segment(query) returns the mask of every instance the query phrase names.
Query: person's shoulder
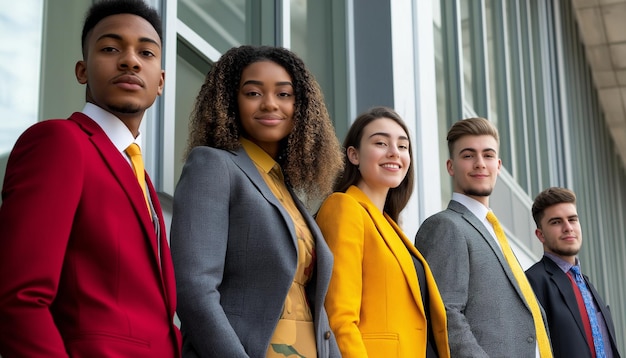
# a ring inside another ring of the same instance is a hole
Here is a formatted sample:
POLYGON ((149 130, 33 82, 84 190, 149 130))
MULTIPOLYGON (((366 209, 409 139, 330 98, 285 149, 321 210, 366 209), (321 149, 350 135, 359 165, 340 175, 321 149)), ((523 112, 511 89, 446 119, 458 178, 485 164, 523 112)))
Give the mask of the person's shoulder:
POLYGON ((334 192, 327 197, 322 203, 315 217, 322 220, 339 220, 339 218, 346 218, 355 219, 360 216, 356 213, 366 210, 364 208, 355 197, 343 192, 334 192))
POLYGON ((66 119, 55 118, 51 119, 47 119, 36 123, 31 125, 25 132, 40 131, 53 131, 60 130, 64 131, 68 130, 79 129, 79 128, 76 122, 66 119))
POLYGON ((447 222, 445 223, 455 224, 460 222, 460 214, 449 208, 443 210, 432 215, 425 220, 424 223, 428 222, 431 223, 436 223, 447 222))
POLYGON ((213 162, 223 162, 233 158, 234 157, 234 153, 230 151, 212 147, 206 146, 195 146, 189 153, 187 159, 187 163, 202 162, 200 163, 213 162))
POLYGON ((232 153, 226 150, 221 149, 208 146, 201 145, 195 147, 189 152, 189 156, 224 156, 228 154, 232 155, 232 153))
POLYGON ((74 142, 79 138, 88 138, 75 122, 65 119, 48 119, 36 123, 27 128, 18 138, 16 142, 16 147, 25 145, 27 146, 34 145, 38 147, 43 146, 47 146, 56 143, 63 146, 67 146, 74 142))
POLYGON ((416 235, 416 242, 426 238, 430 239, 433 235, 438 237, 439 243, 443 240, 447 240, 451 242, 461 242, 460 238, 464 236, 468 232, 466 221, 462 218, 460 214, 448 208, 427 218, 420 226, 416 235))
POLYGON ((537 275, 543 273, 545 273, 545 269, 544 264, 542 261, 539 261, 535 263, 526 270, 526 274, 529 275, 537 275))
POLYGON ((544 257, 538 261, 528 268, 525 272, 530 281, 538 281, 542 279, 545 279, 550 276, 554 274, 558 274, 560 270, 555 270, 548 267, 551 263, 550 259, 544 257))
POLYGON ((348 194, 344 192, 334 192, 328 196, 327 199, 328 200, 347 201, 356 203, 357 201, 355 198, 348 194))
POLYGON ((525 271, 526 277, 538 296, 542 296, 544 291, 543 287, 551 287, 550 280, 551 274, 546 270, 545 263, 540 260, 534 264, 525 271))
POLYGON ((254 163, 242 148, 233 151, 206 146, 197 146, 191 150, 186 159, 183 169, 183 173, 199 175, 210 177, 213 182, 225 182, 226 178, 238 178, 243 179, 248 178, 257 171, 254 163))
POLYGON ((319 210, 331 208, 334 210, 339 207, 345 208, 352 207, 362 207, 359 203, 355 198, 348 194, 343 192, 334 192, 327 197, 322 203, 319 210))

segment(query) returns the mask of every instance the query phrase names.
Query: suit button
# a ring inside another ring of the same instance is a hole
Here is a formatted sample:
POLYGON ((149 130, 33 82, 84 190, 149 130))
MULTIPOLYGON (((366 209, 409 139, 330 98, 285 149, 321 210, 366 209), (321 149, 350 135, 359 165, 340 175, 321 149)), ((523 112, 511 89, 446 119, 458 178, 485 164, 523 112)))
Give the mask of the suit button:
POLYGON ((534 337, 530 336, 527 338, 527 342, 529 343, 533 343, 535 341, 534 337))
POLYGON ((324 339, 328 340, 328 338, 329 340, 331 336, 331 332, 330 331, 326 331, 324 334, 324 339))

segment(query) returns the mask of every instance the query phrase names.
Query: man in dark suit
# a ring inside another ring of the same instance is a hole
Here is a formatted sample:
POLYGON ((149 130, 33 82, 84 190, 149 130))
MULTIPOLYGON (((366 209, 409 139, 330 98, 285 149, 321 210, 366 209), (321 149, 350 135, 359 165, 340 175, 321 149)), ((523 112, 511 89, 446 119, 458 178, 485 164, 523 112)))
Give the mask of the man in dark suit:
POLYGON ((497 129, 485 118, 471 118, 456 122, 450 129, 447 136, 450 159, 447 160, 447 170, 453 180, 453 195, 447 209, 430 217, 421 225, 417 234, 415 244, 430 266, 438 286, 446 308, 451 356, 456 357, 550 357, 550 347, 540 308, 521 268, 509 246, 500 225, 492 223, 489 218, 494 217, 489 208, 489 199, 500 171, 501 161, 498 156, 499 142, 497 129))
POLYGON ((174 275, 161 209, 156 192, 144 170, 140 154, 133 159, 126 151, 141 144, 139 127, 145 111, 163 91, 164 73, 161 67, 161 25, 158 13, 140 0, 116 0, 95 3, 88 12, 82 34, 83 60, 76 62, 75 71, 78 82, 86 85, 86 106, 66 119, 43 121, 32 126, 18 140, 9 158, 2 194, 3 201, 0 212, 0 354, 4 357, 157 357, 168 358, 180 356, 180 333, 173 320, 176 302, 174 275))
POLYGON ((564 188, 554 187, 545 190, 536 197, 531 210, 537 227, 535 234, 544 246, 544 257, 525 272, 546 313, 551 335, 551 342, 555 357, 619 357, 615 340, 615 331, 609 309, 587 277, 583 275, 579 276, 581 287, 576 283, 576 271, 580 274, 580 263, 577 256, 582 244, 581 228, 576 207, 576 197, 573 191, 564 188), (590 294, 587 304, 585 304, 586 291, 590 294))

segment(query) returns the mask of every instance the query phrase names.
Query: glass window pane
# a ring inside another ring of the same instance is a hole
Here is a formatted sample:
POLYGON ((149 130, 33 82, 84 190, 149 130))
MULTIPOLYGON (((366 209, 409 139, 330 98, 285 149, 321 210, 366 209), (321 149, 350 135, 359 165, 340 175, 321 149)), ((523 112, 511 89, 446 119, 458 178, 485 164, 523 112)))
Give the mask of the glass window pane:
POLYGON ((292 51, 302 58, 307 67, 314 75, 322 90, 327 108, 334 123, 339 138, 343 139, 349 123, 348 112, 347 56, 347 47, 345 31, 345 5, 343 1, 321 0, 290 0, 289 8, 290 34, 290 47, 292 51))
POLYGON ((39 105, 39 90, 42 32, 43 0, 0 1, 0 40, 4 50, 0 52, 0 107, 0 155, 7 154, 12 148, 16 139, 28 126, 37 121, 39 105))
POLYGON ((528 40, 527 32, 521 30, 526 28, 524 13, 525 7, 521 4, 515 4, 507 9, 508 14, 507 19, 509 20, 508 39, 510 46, 509 58, 511 59, 510 67, 511 109, 512 107, 511 117, 508 119, 510 123, 511 137, 514 140, 509 146, 512 152, 512 162, 509 167, 513 176, 520 186, 527 192, 529 188, 529 182, 527 166, 527 135, 527 127, 528 109, 527 104, 529 100, 527 93, 528 60, 527 57, 528 40))
POLYGON ((251 42, 246 36, 248 27, 246 15, 246 4, 250 2, 245 0, 178 0, 178 18, 182 20, 188 26, 219 51, 223 53, 230 48, 251 42))
POLYGON ((309 2, 308 0, 291 0, 290 3, 291 50, 298 54, 304 61, 307 57, 309 40, 308 39, 307 22, 308 16, 307 10, 309 2))
POLYGON ((506 39, 508 23, 505 15, 508 3, 497 0, 485 0, 485 19, 487 30, 487 40, 488 60, 489 66, 488 70, 489 92, 489 120, 493 122, 498 128, 500 137, 500 156, 505 167, 510 170, 512 163, 511 151, 509 146, 512 141, 510 137, 509 106, 510 85, 507 64, 507 53, 509 50, 506 39))
MULTIPOLYGON (((446 91, 446 73, 444 55, 444 31, 442 24, 441 0, 432 0, 433 10, 433 26, 435 53, 436 87, 437 95, 438 129, 439 135, 442 139, 438 141, 439 147, 440 158, 449 158, 447 143, 445 139, 449 126, 449 122, 453 122, 458 119, 449 118, 448 108, 447 104, 449 100, 446 91)), ((447 172, 445 165, 440 165, 440 170, 439 174, 441 181, 441 207, 446 207, 449 199, 452 193, 452 185, 451 178, 447 172)))
POLYGON ((186 150, 189 131, 188 129, 189 119, 197 96, 206 76, 212 65, 199 56, 187 45, 180 41, 178 43, 178 55, 176 63, 176 101, 175 132, 175 143, 174 172, 175 184, 178 181, 184 164, 184 154, 186 150))
POLYGON ((487 40, 488 60, 489 67, 488 71, 489 83, 489 100, 490 107, 488 113, 488 119, 497 126, 498 120, 498 98, 497 94, 499 91, 498 86, 501 84, 496 80, 498 79, 496 67, 498 65, 496 55, 496 31, 501 31, 501 29, 494 29, 494 23, 493 19, 494 13, 491 0, 486 0, 485 4, 487 40))
POLYGON ((473 56, 472 52, 474 48, 472 33, 472 23, 470 4, 468 0, 461 1, 461 26, 462 44, 463 66, 463 84, 464 92, 463 92, 465 103, 470 104, 472 107, 474 103, 473 82, 473 64, 472 62, 473 56))

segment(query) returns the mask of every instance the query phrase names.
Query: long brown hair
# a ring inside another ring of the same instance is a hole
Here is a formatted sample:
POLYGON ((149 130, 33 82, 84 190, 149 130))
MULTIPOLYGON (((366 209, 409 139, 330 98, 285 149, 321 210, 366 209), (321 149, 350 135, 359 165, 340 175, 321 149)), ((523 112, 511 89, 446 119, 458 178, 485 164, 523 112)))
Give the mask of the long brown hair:
POLYGON ((409 155, 411 159, 407 173, 405 177, 398 187, 389 189, 383 210, 397 223, 399 215, 407 204, 413 191, 414 177, 412 147, 408 129, 401 117, 392 109, 387 107, 380 106, 372 108, 358 116, 350 128, 343 143, 345 168, 343 173, 338 179, 334 187, 334 191, 339 192, 345 192, 350 186, 355 185, 362 179, 361 174, 357 166, 353 164, 348 160, 347 153, 347 149, 351 146, 358 149, 363 135, 364 128, 370 123, 377 119, 386 118, 393 120, 401 126, 409 138, 409 155))

